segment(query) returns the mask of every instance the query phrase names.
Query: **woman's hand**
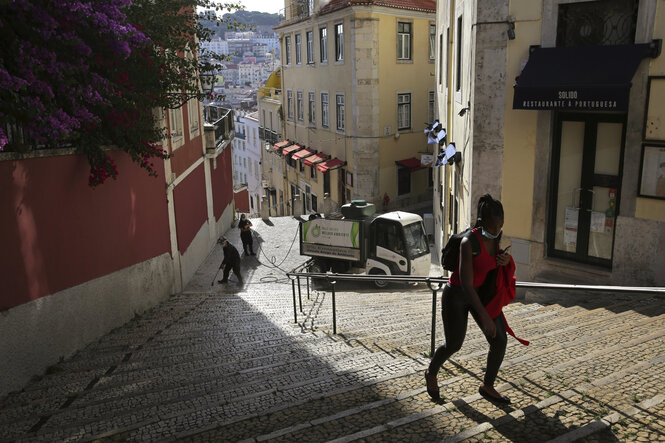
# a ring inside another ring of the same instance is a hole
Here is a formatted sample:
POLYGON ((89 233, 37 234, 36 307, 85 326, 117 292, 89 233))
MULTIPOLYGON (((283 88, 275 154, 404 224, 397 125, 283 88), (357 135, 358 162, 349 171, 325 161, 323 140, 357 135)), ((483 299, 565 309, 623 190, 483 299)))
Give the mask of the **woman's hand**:
POLYGON ((505 252, 498 254, 496 257, 497 266, 505 266, 509 264, 510 262, 510 254, 506 252, 505 252))
POLYGON ((485 311, 485 315, 481 315, 481 322, 483 331, 486 336, 490 338, 495 338, 496 334, 496 326, 493 320, 489 316, 485 311))

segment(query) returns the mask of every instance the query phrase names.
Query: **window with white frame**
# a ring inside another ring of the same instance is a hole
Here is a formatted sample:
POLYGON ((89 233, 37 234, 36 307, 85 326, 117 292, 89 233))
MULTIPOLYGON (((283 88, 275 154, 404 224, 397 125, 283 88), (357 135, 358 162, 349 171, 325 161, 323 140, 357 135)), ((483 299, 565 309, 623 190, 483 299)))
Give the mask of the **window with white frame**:
POLYGON ((293 91, 291 90, 287 90, 287 118, 289 119, 293 119, 293 91))
POLYGON ((320 63, 324 63, 327 62, 327 27, 322 27, 319 29, 320 51, 320 63))
POLYGON ((345 111, 344 94, 336 94, 336 129, 340 131, 344 131, 345 127, 345 111))
POLYGON ((402 94, 398 94, 398 130, 407 129, 411 127, 411 93, 404 93, 402 94))
POLYGON ((292 64, 291 63, 291 37, 286 35, 285 40, 285 59, 286 65, 292 64))
POLYGON ((435 117, 435 91, 428 91, 428 122, 430 123, 434 121, 435 117))
POLYGON ((190 132, 191 133, 195 132, 199 130, 199 103, 198 99, 194 98, 189 101, 187 106, 188 110, 188 118, 189 122, 190 132))
POLYGON ((398 22, 397 49, 397 56, 398 60, 410 60, 411 56, 412 24, 408 22, 398 22))
POLYGON ((308 93, 308 105, 309 103, 308 112, 308 120, 310 124, 315 124, 316 121, 315 116, 315 92, 311 91, 309 92, 308 93))
POLYGON ((172 139, 176 140, 183 137, 183 126, 182 107, 177 109, 170 109, 169 112, 170 134, 172 139))
POLYGON ((313 50, 314 52, 313 43, 313 32, 309 30, 306 34, 307 56, 307 64, 312 64, 314 63, 314 59, 313 50))
POLYGON ((343 29, 343 25, 344 24, 340 23, 335 25, 335 41, 336 61, 343 61, 344 57, 344 42, 343 29))
POLYGON ((297 91, 297 117, 299 121, 303 121, 304 120, 303 101, 303 92, 301 91, 297 91))
POLYGON ((296 64, 300 64, 302 63, 301 52, 301 34, 296 34, 295 37, 295 54, 296 64))
POLYGON ((323 92, 321 95, 321 109, 322 113, 321 118, 321 123, 322 127, 329 127, 329 96, 327 92, 323 92))
POLYGON ((430 24, 429 29, 429 59, 430 61, 434 61, 436 52, 436 25, 434 24, 430 24))

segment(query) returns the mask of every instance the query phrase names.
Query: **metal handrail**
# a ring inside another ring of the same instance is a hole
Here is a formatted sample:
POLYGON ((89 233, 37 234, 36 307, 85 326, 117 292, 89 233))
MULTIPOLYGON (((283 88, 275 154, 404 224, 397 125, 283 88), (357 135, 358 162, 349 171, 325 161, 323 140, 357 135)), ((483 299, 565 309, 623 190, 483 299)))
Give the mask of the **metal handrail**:
MULTIPOLYGON (((436 326, 436 303, 437 293, 449 281, 449 277, 428 277, 404 275, 374 275, 342 274, 329 272, 321 273, 299 272, 310 266, 311 260, 293 269, 285 275, 292 280, 292 285, 294 312, 294 322, 297 323, 297 312, 296 307, 295 284, 297 279, 300 304, 300 312, 303 312, 300 285, 300 278, 304 276, 307 280, 307 297, 310 298, 310 286, 309 279, 322 279, 327 281, 332 287, 333 334, 337 335, 336 318, 336 284, 338 280, 359 281, 366 281, 370 282, 379 281, 420 283, 426 283, 432 292, 431 355, 434 355, 436 326)), ((665 287, 641 287, 598 285, 588 285, 526 282, 516 281, 516 287, 527 288, 573 290, 639 293, 665 295, 665 287)))

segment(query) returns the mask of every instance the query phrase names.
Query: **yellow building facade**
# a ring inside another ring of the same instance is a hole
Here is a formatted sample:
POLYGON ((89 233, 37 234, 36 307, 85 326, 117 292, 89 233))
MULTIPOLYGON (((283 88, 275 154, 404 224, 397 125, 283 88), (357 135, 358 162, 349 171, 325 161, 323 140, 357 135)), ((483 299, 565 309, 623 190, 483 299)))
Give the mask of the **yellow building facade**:
POLYGON ((662 98, 665 91, 665 58, 659 52, 665 31, 665 6, 662 1, 607 0, 600 2, 561 0, 441 0, 437 2, 437 114, 448 131, 449 140, 462 147, 462 163, 441 171, 435 178, 435 219, 438 247, 452 233, 475 223, 477 199, 486 192, 502 200, 505 211, 504 236, 518 265, 518 279, 525 280, 598 283, 641 286, 665 286, 665 254, 665 124, 665 108, 662 98))
POLYGON ((302 213, 332 211, 351 199, 363 199, 375 203, 379 209, 431 207, 432 180, 430 170, 421 164, 421 155, 432 152, 423 134, 424 123, 432 121, 434 110, 434 54, 433 41, 435 2, 429 0, 365 2, 361 5, 335 0, 327 2, 285 2, 286 18, 276 29, 279 33, 282 54, 281 87, 283 126, 282 139, 289 142, 272 149, 272 154, 282 159, 283 182, 270 184, 283 193, 288 213, 294 213, 293 204, 302 205, 302 213), (295 203, 297 195, 301 195, 301 201, 295 203))

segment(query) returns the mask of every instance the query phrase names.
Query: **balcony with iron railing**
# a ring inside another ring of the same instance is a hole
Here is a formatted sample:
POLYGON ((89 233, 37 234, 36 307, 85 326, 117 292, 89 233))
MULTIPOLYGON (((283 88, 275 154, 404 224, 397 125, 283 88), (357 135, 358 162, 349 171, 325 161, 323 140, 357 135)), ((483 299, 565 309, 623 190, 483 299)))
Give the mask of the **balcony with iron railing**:
POLYGON ((266 98, 270 99, 281 100, 282 90, 278 88, 270 87, 262 87, 259 91, 259 98, 266 98))
POLYGON ((282 140, 280 134, 274 131, 267 128, 259 127, 259 139, 268 143, 273 144, 277 143, 282 140))
POLYGON ((280 15, 286 18, 281 24, 284 24, 300 20, 307 18, 315 13, 314 0, 291 0, 285 9, 280 10, 280 15))
POLYGON ((208 105, 204 107, 204 122, 206 149, 207 154, 216 157, 235 137, 234 114, 233 110, 212 105, 208 105))

